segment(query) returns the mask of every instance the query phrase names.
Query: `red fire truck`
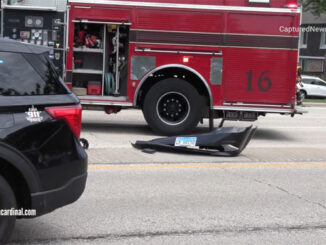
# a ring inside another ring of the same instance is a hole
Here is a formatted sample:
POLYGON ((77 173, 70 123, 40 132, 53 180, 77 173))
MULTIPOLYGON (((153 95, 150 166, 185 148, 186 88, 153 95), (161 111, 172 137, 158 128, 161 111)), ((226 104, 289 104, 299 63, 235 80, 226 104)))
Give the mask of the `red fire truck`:
POLYGON ((69 0, 68 29, 68 42, 66 82, 79 97, 85 109, 97 109, 104 110, 108 113, 116 113, 125 108, 142 108, 145 119, 153 130, 161 134, 170 135, 191 132, 203 118, 221 118, 229 120, 242 120, 253 121, 267 113, 276 113, 288 115, 296 115, 296 71, 298 55, 299 34, 297 30, 300 24, 300 10, 296 0, 116 0, 69 0))

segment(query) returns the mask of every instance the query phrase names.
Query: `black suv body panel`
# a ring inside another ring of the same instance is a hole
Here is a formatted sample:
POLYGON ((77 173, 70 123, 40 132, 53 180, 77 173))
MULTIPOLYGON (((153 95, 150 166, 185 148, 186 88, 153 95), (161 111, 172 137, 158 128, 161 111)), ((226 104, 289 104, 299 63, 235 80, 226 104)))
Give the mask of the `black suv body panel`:
MULTIPOLYGON (((78 139, 71 130, 64 120, 54 120, 43 108, 48 105, 48 102, 44 105, 37 107, 43 119, 42 122, 28 122, 26 113, 28 110, 27 106, 13 106, 7 103, 7 108, 10 107, 11 114, 9 111, 0 110, 0 157, 13 165, 24 177, 30 191, 31 203, 31 208, 36 209, 38 216, 52 211, 55 209, 71 203, 77 200, 83 192, 85 187, 87 175, 87 156, 78 139)), ((66 103, 69 99, 69 95, 64 104, 72 104, 76 101, 70 99, 70 103, 66 103)), ((34 101, 37 105, 40 97, 34 101)), ((0 108, 4 109, 6 105, 2 104, 0 108)), ((52 106, 58 106, 52 103, 52 106)))
POLYGON ((78 199, 84 190, 87 177, 87 155, 80 143, 78 138, 65 120, 52 118, 45 108, 80 105, 78 98, 69 91, 55 70, 52 63, 44 53, 49 49, 41 47, 16 42, 9 40, 0 39, 0 168, 3 160, 19 172, 24 179, 27 185, 31 202, 29 208, 36 209, 38 216, 49 212, 55 209, 71 203, 78 199), (32 107, 37 113, 39 120, 31 120, 29 111, 32 107), (31 77, 24 76, 27 70, 31 77), (17 59, 17 67, 15 67, 15 59, 17 59))
POLYGON ((67 124, 62 120, 53 120, 43 110, 41 114, 44 118, 42 123, 32 123, 27 121, 25 113, 17 113, 13 114, 15 121, 15 125, 5 130, 0 130, 0 137, 5 143, 24 155, 32 165, 38 174, 42 187, 41 191, 46 191, 59 188, 69 182, 70 178, 76 176, 83 174, 87 170, 85 164, 80 164, 80 162, 87 158, 87 156, 79 141, 74 135, 67 124))
POLYGON ((72 203, 79 199, 79 198, 84 191, 87 177, 87 173, 83 174, 70 179, 70 181, 63 186, 57 189, 54 189, 49 191, 34 193, 31 195, 32 205, 32 209, 37 210, 37 216, 39 216, 50 212, 56 209, 72 203))
MULTIPOLYGON (((80 144, 79 140, 73 133, 64 120, 54 120, 44 111, 44 107, 49 106, 48 100, 45 104, 36 107, 43 118, 42 122, 28 122, 26 113, 30 107, 35 105, 23 106, 13 106, 10 101, 6 101, 6 103, 1 105, 0 114, 0 158, 12 164, 21 174, 24 178, 30 191, 31 203, 31 208, 36 209, 38 216, 52 211, 57 208, 67 205, 77 200, 83 192, 85 187, 87 176, 87 154, 80 144), (11 110, 4 111, 5 106, 11 110)), ((51 106, 61 106, 63 101, 64 105, 77 103, 73 98, 68 95, 65 99, 60 101, 57 105, 51 101, 51 106)), ((33 104, 39 105, 42 99, 37 97, 33 104)))
MULTIPOLYGON (((2 159, 11 164, 14 168, 18 170, 24 178, 28 186, 28 189, 32 192, 30 193, 38 192, 42 190, 40 181, 37 172, 35 168, 29 160, 15 148, 3 142, 0 142, 0 159, 2 159)), ((1 113, 0 116, 1 118, 1 113)))

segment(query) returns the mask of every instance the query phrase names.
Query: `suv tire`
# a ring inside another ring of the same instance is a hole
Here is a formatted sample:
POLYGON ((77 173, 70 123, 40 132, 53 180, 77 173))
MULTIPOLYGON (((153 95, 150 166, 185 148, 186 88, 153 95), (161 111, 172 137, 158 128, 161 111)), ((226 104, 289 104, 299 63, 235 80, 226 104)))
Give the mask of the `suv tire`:
MULTIPOLYGON (((5 179, 0 175, 0 210, 10 209, 12 208, 16 208, 16 200, 15 195, 12 189, 5 179)), ((3 216, 1 217, 0 218, 0 244, 3 244, 7 242, 10 238, 15 226, 16 218, 15 216, 3 216)))

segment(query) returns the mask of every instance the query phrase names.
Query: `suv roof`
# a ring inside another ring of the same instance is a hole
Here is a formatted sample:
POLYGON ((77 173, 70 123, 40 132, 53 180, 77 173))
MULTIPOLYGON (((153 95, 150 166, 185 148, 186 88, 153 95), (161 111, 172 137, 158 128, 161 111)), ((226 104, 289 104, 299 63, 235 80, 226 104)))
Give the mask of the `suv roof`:
POLYGON ((79 104, 79 100, 75 95, 71 93, 57 73, 48 55, 49 48, 15 41, 7 39, 0 39, 0 110, 6 110, 14 107, 18 110, 28 107, 28 108, 32 105, 41 107, 59 105, 72 105, 79 104))
POLYGON ((50 48, 42 46, 33 45, 8 39, 2 38, 0 38, 0 52, 10 52, 17 53, 36 54, 40 54, 45 53, 50 51, 50 48))
POLYGON ((314 76, 302 75, 302 78, 305 79, 314 79, 321 80, 324 81, 322 79, 316 76, 314 76))

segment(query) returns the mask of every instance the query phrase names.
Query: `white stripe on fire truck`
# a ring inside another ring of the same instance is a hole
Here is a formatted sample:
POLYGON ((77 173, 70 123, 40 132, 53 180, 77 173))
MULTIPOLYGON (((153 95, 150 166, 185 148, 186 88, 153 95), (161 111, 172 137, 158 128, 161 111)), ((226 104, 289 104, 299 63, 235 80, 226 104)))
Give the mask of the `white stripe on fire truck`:
MULTIPOLYGON (((232 6, 209 5, 193 4, 166 3, 147 2, 121 1, 114 1, 96 0, 92 0, 92 4, 116 5, 125 6, 135 6, 148 7, 169 8, 190 9, 211 10, 234 11, 258 12, 265 12, 286 13, 301 13, 301 9, 279 8, 254 7, 232 6)), ((89 0, 69 0, 70 4, 71 3, 91 4, 89 0)))
POLYGON ((248 36, 267 37, 271 37, 290 38, 297 38, 300 36, 290 35, 284 35, 262 34, 238 33, 234 33, 228 32, 230 33, 220 32, 205 32, 187 31, 183 31, 165 30, 147 29, 138 29, 134 28, 136 29, 130 29, 130 31, 136 31, 151 32, 153 31, 158 32, 162 32, 167 33, 165 32, 172 33, 185 33, 194 34, 198 34, 217 35, 215 34, 224 35, 229 35, 248 36))
POLYGON ((296 36, 285 37, 277 36, 269 36, 269 37, 257 35, 240 35, 226 34, 216 33, 212 34, 177 32, 165 32, 148 30, 144 31, 139 31, 131 30, 130 35, 130 42, 150 43, 173 44, 193 45, 210 46, 227 46, 244 47, 284 49, 297 49, 298 43, 298 37, 296 36))
POLYGON ((245 49, 243 48, 252 49, 277 50, 299 50, 296 48, 279 48, 263 47, 245 46, 236 46, 218 45, 206 45, 190 44, 186 44, 168 43, 160 43, 144 42, 140 42, 132 41, 128 43, 135 44, 142 44, 159 45, 163 45, 182 46, 187 46, 206 47, 213 47, 217 48, 221 47, 226 48, 240 48, 245 49))

